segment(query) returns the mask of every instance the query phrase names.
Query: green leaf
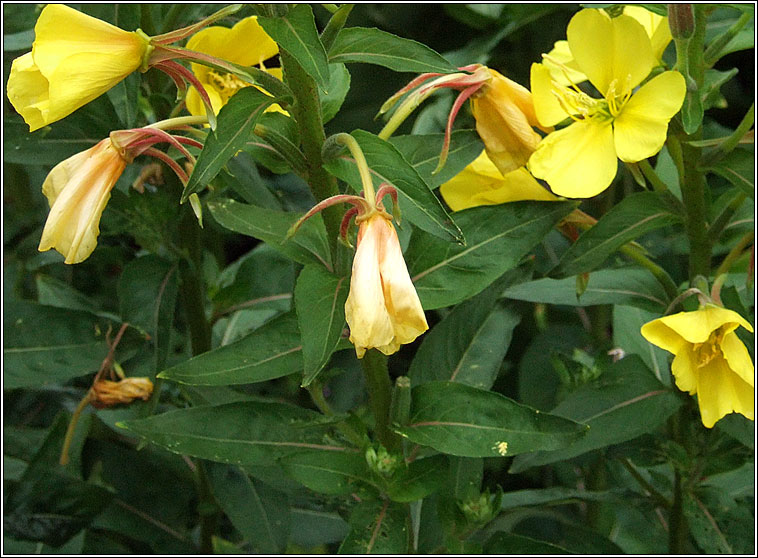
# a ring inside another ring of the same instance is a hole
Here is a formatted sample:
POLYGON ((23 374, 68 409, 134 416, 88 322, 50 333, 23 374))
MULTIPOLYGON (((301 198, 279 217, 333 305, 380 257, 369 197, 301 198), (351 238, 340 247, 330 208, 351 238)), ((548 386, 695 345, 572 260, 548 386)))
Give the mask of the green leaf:
POLYGON ((292 7, 283 17, 259 17, 258 22, 277 44, 281 49, 285 50, 294 57, 306 73, 312 77, 323 91, 328 92, 330 73, 326 53, 319 37, 311 7, 306 4, 299 4, 292 7))
POLYGON ((350 530, 337 552, 341 554, 405 554, 409 551, 410 531, 407 522, 408 515, 404 505, 388 501, 374 500, 365 500, 353 508, 349 522, 350 530))
POLYGON ((215 177, 228 160, 244 147, 259 117, 268 106, 277 100, 254 87, 246 87, 238 91, 219 112, 216 130, 209 132, 204 145, 182 194, 182 204, 186 201, 190 194, 199 192, 215 177))
POLYGON ((656 192, 643 192, 627 196, 610 210, 591 228, 583 233, 578 239, 566 252, 559 263, 549 274, 555 277, 565 277, 594 270, 605 262, 618 248, 650 231, 669 225, 680 223, 681 219, 674 211, 671 201, 656 192))
POLYGON ((90 297, 77 290, 69 283, 44 274, 39 274, 34 277, 38 295, 37 302, 42 305, 83 311, 116 321, 119 319, 116 315, 100 311, 90 297))
POLYGON ((425 182, 434 189, 451 179, 459 173, 470 163, 480 155, 483 149, 483 144, 475 130, 458 130, 451 133, 450 147, 446 164, 438 174, 432 174, 437 166, 444 139, 444 134, 392 136, 389 140, 415 169, 425 182))
POLYGON ((593 491, 573 489, 559 486, 549 488, 517 490, 504 493, 501 500, 501 509, 505 510, 514 508, 549 504, 554 505, 564 503, 570 503, 578 501, 589 502, 610 502, 615 503, 629 499, 629 494, 609 491, 593 491))
MULTIPOLYGON (((397 187, 399 203, 403 219, 407 219, 416 226, 438 237, 449 241, 464 242, 463 235, 441 203, 418 173, 395 147, 391 144, 368 132, 356 129, 352 134, 359 144, 365 156, 373 178, 375 191, 383 181, 397 187)), ((361 179, 354 161, 348 153, 325 164, 326 170, 349 184, 358 192, 363 190, 361 179)))
POLYGON ((504 357, 509 347, 513 330, 520 321, 519 315, 497 301, 501 288, 496 288, 497 283, 475 297, 458 305, 426 334, 412 361, 408 374, 414 386, 431 381, 447 381, 458 382, 482 389, 491 388, 497 376, 504 357))
POLYGON ((191 385, 209 385, 216 386, 255 383, 281 377, 301 371, 303 367, 302 347, 294 313, 288 313, 273 319, 238 341, 199 355, 161 372, 157 377, 191 385))
POLYGON ((322 113, 322 122, 325 123, 332 119, 339 111, 350 88, 351 78, 349 72, 344 64, 329 64, 330 76, 328 91, 326 94, 320 93, 322 113))
POLYGON ((370 476, 365 457, 359 453, 315 452, 300 452, 280 459, 280 464, 287 475, 311 490, 326 494, 348 494, 357 490, 370 476))
POLYGON ((585 385, 572 393, 551 411, 552 414, 588 424, 590 429, 586 436, 567 448, 556 451, 542 452, 516 457, 510 469, 510 473, 518 473, 529 468, 559 461, 564 461, 592 450, 624 442, 654 431, 664 423, 683 403, 675 393, 658 382, 637 356, 631 355, 621 360, 606 369, 595 383, 585 385))
POLYGON ((281 210, 283 206, 261 177, 254 161, 249 153, 241 152, 227 162, 227 172, 220 173, 217 178, 224 186, 232 188, 246 203, 260 207, 271 209, 281 210))
POLYGON ((576 278, 557 279, 545 278, 523 283, 509 287, 503 293, 504 297, 518 300, 574 306, 592 306, 602 304, 626 304, 661 313, 667 305, 667 296, 661 285, 648 271, 637 268, 600 269, 591 273, 586 289, 578 299, 576 295, 576 278))
POLYGON ((155 372, 160 371, 165 366, 170 348, 170 339, 178 290, 178 271, 176 266, 154 255, 146 255, 131 261, 124 268, 119 281, 118 288, 120 311, 123 321, 148 333, 155 348, 155 372))
POLYGON ((17 301, 7 301, 3 310, 4 332, 3 347, 4 365, 4 389, 12 389, 22 387, 40 387, 97 371, 108 351, 104 336, 108 329, 109 321, 86 312, 70 310, 17 301))
POLYGON ((411 418, 409 424, 396 428, 397 432, 412 442, 428 446, 448 454, 467 457, 488 457, 509 456, 544 449, 555 449, 562 448, 581 438, 586 431, 586 427, 573 421, 540 412, 499 394, 452 382, 430 382, 414 388, 412 394, 411 418))
POLYGON ((520 535, 498 531, 489 538, 485 545, 484 549, 486 554, 509 555, 522 556, 534 554, 546 555, 563 554, 573 554, 569 550, 547 542, 520 535))
MULTIPOLYGON (((693 134, 699 129, 703 122, 704 112, 703 103, 699 92, 695 86, 691 87, 688 86, 683 104, 680 112, 683 128, 686 134, 693 134)), ((693 78, 685 75, 686 79, 694 84, 693 78)))
POLYGON ((538 202, 528 201, 467 209, 453 214, 466 239, 467 246, 454 245, 419 231, 414 231, 405 258, 423 306, 427 310, 453 305, 480 292, 505 272, 515 267, 528 252, 566 215, 576 207, 574 202, 538 202))
POLYGON ((206 467, 213 494, 232 524, 252 546, 257 553, 270 554, 281 554, 286 547, 290 529, 290 515, 286 495, 271 488, 262 483, 252 481, 240 468, 216 463, 208 463, 206 467))
POLYGON ((660 382, 667 386, 671 386, 670 359, 670 353, 652 344, 642 337, 640 330, 644 324, 661 317, 661 312, 648 312, 642 309, 629 306, 615 305, 613 309, 613 337, 614 347, 620 348, 627 354, 637 354, 660 382))
POLYGON ((450 491, 455 498, 462 501, 472 499, 479 496, 481 485, 483 478, 483 470, 484 460, 481 458, 472 458, 449 456, 450 465, 449 484, 450 491))
POLYGON ((138 98, 140 83, 140 78, 136 73, 132 73, 106 92, 111 102, 123 128, 133 128, 136 122, 138 111, 138 98))
POLYGON ((348 524, 337 513, 312 509, 293 507, 291 511, 292 523, 298 527, 292 530, 291 537, 292 542, 306 548, 312 548, 322 544, 328 544, 342 541, 348 532, 348 524))
POLYGON ((341 30, 329 52, 329 62, 341 62, 346 63, 355 62, 368 63, 383 66, 395 71, 404 72, 423 73, 427 72, 448 73, 455 72, 456 68, 436 52, 425 45, 409 39, 405 39, 384 31, 374 28, 349 27, 341 30))
POLYGON ((245 401, 219 405, 203 406, 177 410, 143 419, 125 421, 117 425, 148 441, 172 452, 235 465, 273 465, 277 459, 304 449, 331 452, 345 452, 350 450, 324 438, 330 428, 323 423, 322 414, 283 403, 259 401, 245 401))
POLYGON ((755 156, 752 148, 748 149, 738 147, 729 153, 716 163, 704 169, 717 174, 721 176, 737 187, 752 199, 755 199, 755 156))
POLYGON ((208 207, 212 215, 220 225, 230 230, 262 240, 288 257, 304 265, 316 263, 327 267, 330 260, 326 231, 320 216, 315 216, 305 221, 291 239, 286 238, 289 228, 303 215, 295 213, 279 211, 240 203, 230 199, 221 199, 208 202, 208 207))
POLYGON ((304 369, 303 387, 309 385, 328 362, 338 343, 345 325, 345 302, 347 298, 349 281, 344 277, 338 277, 332 274, 319 265, 309 265, 304 268, 298 277, 295 289, 295 305, 302 342, 302 350, 304 369))
POLYGON ((387 492, 390 498, 396 502, 406 503, 422 499, 437 491, 441 490, 447 479, 448 459, 445 455, 436 455, 423 459, 418 459, 408 464, 407 468, 402 469, 394 475, 388 483, 387 492))

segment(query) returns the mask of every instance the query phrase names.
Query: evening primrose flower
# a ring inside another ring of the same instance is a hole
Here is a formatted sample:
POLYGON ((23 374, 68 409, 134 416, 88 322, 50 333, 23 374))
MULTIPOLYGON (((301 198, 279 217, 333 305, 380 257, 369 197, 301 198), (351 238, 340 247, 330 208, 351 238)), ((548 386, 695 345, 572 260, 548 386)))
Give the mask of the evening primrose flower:
POLYGON ((393 217, 385 209, 381 200, 387 195, 391 196, 395 215, 399 218, 397 191, 393 186, 383 182, 376 193, 365 157, 356 140, 348 134, 340 133, 327 139, 327 152, 335 146, 348 146, 360 173, 363 189, 362 195, 341 194, 322 200, 293 225, 288 234, 293 235, 304 221, 329 206, 344 203, 353 205, 344 215, 340 230, 342 241, 349 245, 347 234, 350 222, 354 217, 359 227, 349 293, 345 305, 345 317, 350 330, 350 340, 354 345, 357 357, 362 358, 368 349, 376 349, 387 355, 397 352, 402 344, 410 343, 427 330, 428 326, 423 309, 405 263, 396 231, 391 221, 393 217))
POLYGON ((524 200, 553 201, 558 199, 535 180, 524 167, 503 175, 488 156, 486 151, 484 151, 463 170, 440 187, 440 192, 443 198, 450 208, 455 211, 483 205, 491 205, 524 200))
MULTIPOLYGON (((217 26, 207 27, 192 36, 185 47, 189 50, 206 54, 244 66, 262 66, 264 61, 278 54, 278 47, 258 23, 255 15, 240 21, 231 28, 217 26)), ((205 89, 216 114, 238 90, 251 85, 232 74, 192 62, 192 71, 205 89)), ((205 113, 204 105, 196 89, 189 89, 186 98, 187 110, 194 115, 201 115, 205 113)), ((282 79, 282 68, 267 68, 266 71, 278 79, 282 79)), ((265 110, 284 111, 277 105, 272 105, 265 110)))
POLYGON ((476 121, 476 129, 491 160, 504 175, 524 165, 537 146, 541 138, 534 130, 535 125, 547 133, 553 128, 541 126, 536 116, 531 94, 527 89, 496 71, 477 63, 457 68, 468 73, 457 73, 447 74, 429 73, 420 75, 386 101, 380 110, 380 114, 387 111, 407 92, 417 88, 405 98, 379 134, 382 139, 388 139, 401 123, 430 95, 438 89, 448 88, 460 91, 449 113, 445 133, 445 137, 436 172, 444 166, 448 153, 453 123, 463 104, 470 99, 472 113, 476 121))
POLYGON ((697 394, 702 423, 708 428, 712 428, 717 421, 731 412, 739 413, 754 421, 754 365, 746 348, 735 332, 740 325, 752 333, 751 324, 735 312, 712 304, 695 311, 679 313, 654 320, 642 326, 641 333, 651 343, 675 355, 672 365, 672 371, 678 388, 692 395, 697 394))
POLYGON ((663 72, 633 91, 649 74, 656 62, 649 37, 641 25, 630 16, 622 15, 612 19, 602 10, 584 9, 573 17, 567 29, 568 45, 578 68, 604 97, 600 99, 593 98, 575 87, 568 88, 555 81, 549 68, 541 64, 532 64, 531 85, 536 115, 542 126, 552 126, 568 118, 574 120, 569 126, 546 136, 529 159, 528 168, 535 177, 546 180, 555 194, 577 198, 591 197, 606 189, 615 177, 618 158, 625 162, 637 162, 656 154, 664 145, 669 121, 679 110, 685 97, 686 88, 683 76, 675 71, 663 72))
POLYGON ((350 340, 354 345, 358 359, 362 358, 367 349, 374 348, 387 355, 397 352, 402 344, 410 343, 429 328, 419 299, 409 275, 395 229, 390 220, 381 211, 367 215, 360 222, 355 255, 353 263, 350 290, 345 306, 346 320, 350 329, 350 340))
POLYGON ((35 39, 31 52, 13 60, 7 86, 8 99, 33 131, 63 118, 104 93, 142 65, 150 51, 149 38, 139 31, 128 32, 62 4, 48 4, 42 11, 35 26, 35 39))
POLYGON ((78 263, 86 259, 94 250, 99 232, 99 222, 103 211, 110 197, 110 192, 127 165, 127 161, 112 143, 109 137, 87 150, 79 153, 63 161, 54 167, 47 177, 42 188, 51 208, 38 249, 44 251, 53 248, 65 256, 65 263, 70 264, 78 263))

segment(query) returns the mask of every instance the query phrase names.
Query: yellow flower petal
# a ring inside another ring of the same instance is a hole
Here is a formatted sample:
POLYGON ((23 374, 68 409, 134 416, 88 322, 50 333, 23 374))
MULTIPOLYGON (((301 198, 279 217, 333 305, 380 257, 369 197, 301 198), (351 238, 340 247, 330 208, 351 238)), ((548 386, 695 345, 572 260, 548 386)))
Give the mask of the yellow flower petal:
MULTIPOLYGON (((207 27, 201 30, 191 37, 187 44, 187 49, 215 56, 243 66, 257 66, 266 60, 278 54, 278 46, 265 32, 258 22, 256 16, 251 16, 240 21, 231 28, 216 26, 207 27)), ((197 64, 192 64, 193 72, 197 73, 197 64)))
POLYGON ((110 196, 111 191, 127 164, 108 138, 91 148, 56 165, 49 174, 43 186, 43 192, 52 206, 42 234, 38 250, 43 251, 53 248, 65 256, 65 263, 71 264, 81 262, 91 254, 96 245, 100 218, 110 196))
POLYGON ((587 198, 598 194, 607 188, 615 176, 617 169, 617 161, 613 141, 611 122, 594 119, 575 122, 561 130, 549 134, 542 141, 535 152, 529 160, 528 167, 534 177, 546 180, 556 195, 575 198, 587 198))
POLYGON ((674 376, 677 387, 682 391, 688 392, 691 395, 695 394, 697 390, 699 370, 699 362, 696 355, 692 349, 692 345, 684 342, 677 353, 671 365, 671 371, 674 376))
POLYGON ((350 328, 350 341, 354 344, 358 358, 362 358, 368 348, 374 348, 388 355, 397 351, 401 344, 409 343, 428 328, 424 313, 404 262, 397 235, 391 222, 384 217, 377 214, 362 222, 360 226, 355 257, 353 264, 350 290, 345 306, 346 320, 350 328))
POLYGON ((569 113, 559 102, 554 92, 557 84, 554 84, 553 75, 546 65, 534 63, 531 67, 530 74, 530 82, 535 113, 538 120, 543 126, 553 126, 570 117, 569 113))
POLYGON ((703 367, 698 375, 697 395, 702 422, 708 428, 712 428, 716 422, 726 415, 735 411, 754 421, 754 389, 730 370, 725 360, 718 358, 703 367))
POLYGON ((13 60, 7 86, 7 95, 12 105, 30 127, 30 131, 34 131, 45 126, 48 122, 47 115, 49 111, 49 83, 39 70, 33 60, 31 52, 13 60))
POLYGON ((602 95, 606 95, 611 85, 615 80, 617 92, 627 87, 631 89, 640 83, 650 72, 656 63, 649 38, 641 25, 631 17, 623 15, 611 19, 602 9, 584 9, 573 16, 567 28, 567 38, 571 52, 579 68, 602 95))
POLYGON ((649 342, 675 355, 679 355, 683 347, 686 348, 690 346, 689 342, 673 329, 661 318, 652 321, 645 324, 641 327, 641 335, 649 342))
POLYGON ((35 27, 35 39, 31 52, 14 61, 7 88, 9 99, 33 131, 62 118, 107 91, 140 66, 148 45, 147 41, 134 32, 126 31, 61 4, 48 4, 42 11, 35 27))
POLYGON ((471 102, 472 112, 476 121, 476 128, 491 160, 503 174, 510 172, 524 165, 539 143, 540 137, 531 127, 539 125, 533 107, 531 93, 526 88, 490 69, 492 78, 481 94, 472 97, 471 102))
POLYGON ((679 72, 669 71, 657 76, 642 86, 623 107, 621 112, 614 121, 614 136, 616 151, 621 160, 627 162, 636 162, 649 157, 660 151, 665 141, 669 121, 681 108, 686 92, 685 80, 679 72))
MULTIPOLYGON (((544 66, 548 68, 555 83, 566 86, 572 84, 577 84, 587 80, 587 76, 580 70, 578 64, 574 59, 568 44, 567 40, 561 40, 554 43, 554 47, 543 59, 544 66)), ((534 94, 534 88, 532 85, 532 90, 534 94)))
POLYGON ((754 366, 747 349, 735 332, 729 332, 724 335, 721 344, 721 349, 726 360, 731 370, 750 386, 754 386, 754 366))
POLYGON ((503 176, 484 151, 475 160, 453 178, 441 185, 440 192, 448 206, 455 211, 482 205, 492 205, 523 200, 534 200, 553 201, 558 199, 536 181, 524 167, 503 176))
MULTIPOLYGON (((720 307, 710 305, 696 311, 682 312, 669 316, 665 316, 656 320, 665 325, 689 343, 704 343, 714 331, 726 325, 728 331, 732 331, 741 325, 752 332, 752 328, 749 323, 736 312, 720 307)), ((663 345, 658 345, 667 350, 663 345)))
POLYGON ((648 10, 641 6, 627 5, 623 9, 623 14, 632 17, 641 24, 650 38, 653 54, 656 60, 661 60, 664 51, 672 39, 667 17, 659 15, 648 10))

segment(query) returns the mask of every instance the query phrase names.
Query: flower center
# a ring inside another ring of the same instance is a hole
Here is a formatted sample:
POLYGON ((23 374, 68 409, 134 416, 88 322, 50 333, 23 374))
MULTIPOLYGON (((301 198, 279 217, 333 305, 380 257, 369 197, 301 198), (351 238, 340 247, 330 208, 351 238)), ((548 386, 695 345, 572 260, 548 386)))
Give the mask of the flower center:
POLYGON ((582 91, 575 85, 572 84, 571 88, 564 87, 553 80, 553 85, 552 92, 561 106, 570 116, 575 121, 589 119, 595 117, 606 118, 610 115, 608 105, 604 100, 592 98, 582 91))
POLYGON ((227 99, 236 93, 240 89, 250 85, 231 73, 214 70, 210 70, 208 73, 208 81, 218 92, 223 97, 227 99))
POLYGON ((693 347, 697 360, 698 368, 702 368, 708 364, 714 359, 723 355, 721 348, 724 332, 723 328, 719 328, 712 332, 707 340, 703 343, 695 343, 693 347))
POLYGON ((631 75, 628 73, 622 85, 618 79, 612 80, 605 95, 605 97, 610 115, 614 118, 618 116, 622 110, 624 106, 631 96, 632 92, 631 81, 631 75))

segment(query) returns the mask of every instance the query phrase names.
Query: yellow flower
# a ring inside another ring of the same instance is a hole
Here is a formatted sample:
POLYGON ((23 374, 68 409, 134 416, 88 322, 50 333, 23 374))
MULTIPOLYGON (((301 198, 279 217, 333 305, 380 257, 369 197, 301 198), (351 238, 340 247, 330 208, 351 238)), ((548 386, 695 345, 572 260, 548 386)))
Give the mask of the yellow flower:
MULTIPOLYGON (((186 49, 217 57, 244 66, 259 66, 266 60, 278 54, 278 47, 257 22, 257 16, 251 16, 240 21, 231 28, 216 26, 208 27, 193 35, 186 45, 186 49)), ((234 75, 199 64, 192 63, 192 71, 204 87, 209 96, 213 109, 216 114, 239 89, 250 85, 234 75)), ((194 88, 189 88, 186 98, 187 110, 194 115, 205 115, 205 108, 199 95, 194 88)), ((282 68, 270 68, 265 71, 282 80, 282 68)), ((274 110, 284 112, 278 105, 273 105, 266 110, 274 110)))
POLYGON ((553 201, 558 199, 535 180, 524 167, 503 175, 489 158, 485 150, 463 170, 440 187, 440 193, 450 208, 455 211, 483 205, 491 205, 524 200, 530 200, 553 201))
POLYGON ((725 415, 735 411, 754 421, 754 367, 748 351, 735 332, 740 325, 753 332, 751 325, 736 312, 713 305, 708 305, 696 311, 684 312, 657 319, 642 326, 641 333, 651 343, 662 348, 675 355, 671 366, 678 388, 691 394, 697 393, 702 422, 709 429, 725 415))
POLYGON ((471 97, 471 109, 476 122, 476 129, 484 144, 489 157, 502 174, 506 174, 524 166, 540 141, 540 136, 531 127, 540 125, 535 114, 531 93, 525 88, 494 70, 487 68, 491 78, 481 89, 471 97))
POLYGON ((110 139, 106 138, 93 147, 77 154, 56 165, 47 176, 42 188, 51 208, 38 249, 44 251, 53 248, 65 256, 65 263, 71 264, 83 261, 90 255, 96 246, 100 219, 113 187, 127 165, 126 161, 112 143, 110 139))
MULTIPOLYGON (((642 25, 651 41, 651 47, 655 60, 660 61, 664 51, 672 39, 667 17, 656 14, 640 6, 626 5, 622 13, 633 18, 642 25)), ((552 77, 556 82, 562 85, 576 84, 588 79, 586 75, 579 69, 566 40, 560 40, 555 43, 553 49, 545 56, 544 65, 550 69, 552 77)))
POLYGON ((570 117, 574 122, 564 129, 549 134, 542 140, 529 161, 528 167, 534 176, 547 181, 554 193, 562 196, 584 198, 591 197, 605 190, 615 177, 618 158, 626 162, 636 162, 651 156, 661 149, 665 141, 669 120, 679 111, 685 96, 686 88, 683 76, 675 71, 663 72, 632 92, 649 74, 655 64, 651 42, 642 26, 630 16, 622 15, 612 19, 603 10, 585 9, 573 16, 567 30, 568 44, 577 66, 602 95, 603 99, 592 98, 575 87, 567 88, 554 80, 549 69, 541 64, 532 64, 531 83, 536 115, 543 127, 554 125, 570 117))
POLYGON ((411 342, 429 328, 419 299, 409 275, 394 226, 383 213, 373 213, 360 223, 355 257, 353 263, 350 291, 345 306, 346 319, 350 329, 350 340, 354 345, 358 359, 362 358, 368 348, 375 348, 388 356, 399 350, 400 346, 411 342))
POLYGON ((63 118, 108 90, 141 66, 150 42, 144 35, 126 31, 61 4, 49 4, 43 9, 35 26, 35 38, 32 51, 13 61, 7 87, 8 99, 33 131, 63 118))

